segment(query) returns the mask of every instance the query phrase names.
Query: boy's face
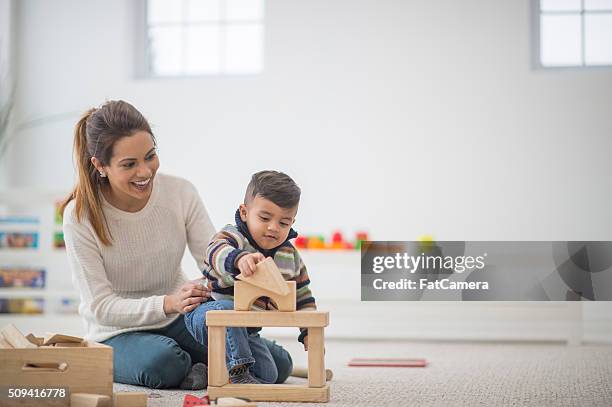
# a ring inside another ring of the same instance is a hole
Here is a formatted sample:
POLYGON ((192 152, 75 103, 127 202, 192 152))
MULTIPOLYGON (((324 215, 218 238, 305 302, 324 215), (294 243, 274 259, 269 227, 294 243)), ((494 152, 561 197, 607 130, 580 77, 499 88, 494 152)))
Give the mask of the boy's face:
POLYGON ((247 204, 240 204, 240 216, 243 222, 247 224, 248 229, 258 246, 267 250, 272 249, 282 244, 286 239, 297 214, 298 206, 288 209, 280 207, 267 199, 258 195, 247 204))

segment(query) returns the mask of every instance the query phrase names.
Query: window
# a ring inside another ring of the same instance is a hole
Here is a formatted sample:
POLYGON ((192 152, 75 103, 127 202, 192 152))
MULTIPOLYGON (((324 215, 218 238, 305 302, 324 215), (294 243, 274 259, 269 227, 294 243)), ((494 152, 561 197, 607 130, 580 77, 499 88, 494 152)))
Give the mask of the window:
POLYGON ((192 76, 218 74, 253 74, 261 72, 263 68, 263 24, 264 4, 262 0, 147 0, 146 5, 147 64, 149 76, 192 76))
POLYGON ((539 15, 539 59, 541 67, 573 67, 596 66, 612 66, 612 0, 540 0, 538 9, 539 15))

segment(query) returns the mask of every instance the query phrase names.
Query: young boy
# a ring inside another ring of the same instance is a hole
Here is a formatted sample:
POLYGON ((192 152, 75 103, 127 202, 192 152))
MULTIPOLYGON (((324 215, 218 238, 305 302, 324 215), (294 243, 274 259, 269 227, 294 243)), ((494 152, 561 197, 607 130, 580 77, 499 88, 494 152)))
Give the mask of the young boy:
MULTIPOLYGON (((207 249, 206 264, 202 274, 207 278, 214 300, 200 305, 185 316, 187 328, 198 342, 207 345, 205 314, 209 309, 233 309, 233 292, 235 277, 241 273, 247 276, 254 274, 257 263, 268 257, 272 258, 286 280, 296 281, 296 310, 317 309, 309 287, 310 281, 304 264, 296 249, 289 241, 298 235, 292 228, 298 208, 301 191, 292 179, 284 173, 273 171, 262 171, 253 175, 247 188, 244 200, 235 214, 235 225, 227 225, 214 236, 207 249)), ((262 328, 228 328, 226 349, 231 383, 275 383, 277 379, 274 358, 258 333, 262 328)), ((253 310, 275 310, 275 305, 266 298, 259 298, 253 305, 253 310)), ((301 328, 298 340, 308 349, 308 329, 301 328)))

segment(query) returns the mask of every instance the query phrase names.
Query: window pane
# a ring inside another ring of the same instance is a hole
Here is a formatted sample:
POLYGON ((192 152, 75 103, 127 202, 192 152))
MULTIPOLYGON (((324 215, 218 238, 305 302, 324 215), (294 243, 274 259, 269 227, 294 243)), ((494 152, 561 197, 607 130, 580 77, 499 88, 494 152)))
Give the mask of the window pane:
POLYGON ((225 71, 229 73, 255 73, 260 72, 263 68, 263 24, 232 24, 225 26, 226 55, 225 66, 225 71))
POLYGON ((543 66, 576 66, 582 64, 581 51, 581 24, 579 15, 542 15, 540 29, 540 52, 541 62, 543 66))
POLYGON ((151 72, 156 75, 177 75, 181 74, 181 55, 182 35, 180 27, 151 27, 149 31, 149 39, 150 43, 149 50, 150 56, 151 72))
POLYGON ((588 10, 612 10, 612 0, 585 0, 585 9, 588 10))
POLYGON ((205 74, 218 73, 220 69, 220 25, 212 24, 214 25, 208 25, 192 27, 186 29, 185 47, 185 74, 205 74))
POLYGON ((186 20, 192 22, 214 21, 218 21, 222 18, 220 13, 221 9, 220 0, 186 0, 186 20))
POLYGON ((152 24, 163 22, 181 22, 182 6, 182 1, 154 0, 148 0, 147 5, 147 21, 152 24))
POLYGON ((263 19, 264 7, 263 0, 226 0, 226 19, 230 21, 259 21, 263 19))
POLYGON ((540 0, 540 7, 542 11, 581 11, 581 0, 540 0))
POLYGON ((589 65, 612 65, 612 14, 585 15, 585 63, 589 65))

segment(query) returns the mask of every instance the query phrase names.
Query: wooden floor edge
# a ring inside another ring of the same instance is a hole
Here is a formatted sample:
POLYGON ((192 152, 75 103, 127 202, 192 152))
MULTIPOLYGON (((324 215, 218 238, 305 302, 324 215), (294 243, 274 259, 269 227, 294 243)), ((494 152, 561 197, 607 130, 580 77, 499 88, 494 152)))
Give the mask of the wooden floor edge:
POLYGON ((325 403, 329 401, 330 395, 330 389, 328 384, 322 387, 318 388, 307 387, 302 385, 286 385, 282 384, 276 385, 267 384, 245 385, 228 384, 223 386, 208 386, 208 394, 210 399, 214 400, 221 397, 238 397, 250 399, 252 401, 263 401, 278 402, 282 401, 293 402, 314 402, 325 403))

